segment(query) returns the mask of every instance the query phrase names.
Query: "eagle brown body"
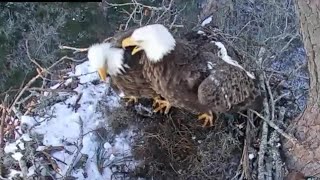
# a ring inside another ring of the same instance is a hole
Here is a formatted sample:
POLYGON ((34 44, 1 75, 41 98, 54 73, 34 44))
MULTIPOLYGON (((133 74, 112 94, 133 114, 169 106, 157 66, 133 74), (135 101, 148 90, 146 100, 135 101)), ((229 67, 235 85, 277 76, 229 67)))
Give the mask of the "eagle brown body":
MULTIPOLYGON (((229 46, 221 39, 213 34, 207 35, 201 35, 189 36, 188 39, 175 39, 174 49, 171 50, 159 60, 151 60, 145 49, 142 48, 145 52, 140 60, 143 65, 143 75, 149 82, 156 93, 161 95, 165 99, 174 107, 182 108, 194 113, 205 113, 205 124, 209 121, 212 125, 212 112, 220 113, 227 112, 237 112, 249 108, 253 108, 257 103, 261 103, 261 95, 256 81, 253 75, 245 70, 242 66, 236 66, 222 58, 222 48, 218 46, 215 42, 224 43, 228 53, 232 60, 239 62, 241 58, 234 48, 229 46)), ((147 48, 148 43, 153 44, 139 39, 139 34, 134 37, 127 38, 123 43, 123 47, 130 45, 135 45, 147 48)), ((159 42, 170 47, 169 42, 161 42, 162 40, 158 39, 159 42)), ((155 40, 151 37, 150 39, 155 40)))
MULTIPOLYGON (((198 113, 211 111, 218 112, 238 111, 248 108, 257 97, 259 92, 255 84, 254 80, 249 77, 246 72, 225 62, 218 57, 217 53, 206 51, 205 50, 204 46, 214 46, 214 44, 207 44, 203 46, 194 45, 182 40, 178 40, 174 51, 168 55, 164 57, 162 61, 157 63, 150 62, 146 56, 141 59, 143 64, 144 64, 143 73, 146 78, 150 80, 151 85, 156 92, 169 101, 172 106, 185 109, 194 113, 198 113), (194 51, 194 49, 201 49, 201 51, 194 51), (211 68, 207 66, 213 66, 211 68)), ((219 52, 217 48, 215 52, 219 52)))

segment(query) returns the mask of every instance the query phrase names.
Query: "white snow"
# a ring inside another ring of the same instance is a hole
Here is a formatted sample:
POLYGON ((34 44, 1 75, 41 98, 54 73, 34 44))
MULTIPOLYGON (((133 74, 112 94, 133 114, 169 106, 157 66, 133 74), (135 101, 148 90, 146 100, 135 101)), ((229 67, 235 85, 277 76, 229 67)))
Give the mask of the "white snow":
POLYGON ((200 30, 196 33, 198 34, 203 35, 206 33, 200 30))
POLYGON ((255 156, 254 155, 254 154, 249 154, 249 156, 248 156, 251 161, 255 156))
POLYGON ((119 95, 119 97, 123 98, 124 96, 125 98, 125 95, 123 91, 121 91, 119 95))
POLYGON ((18 149, 23 150, 24 150, 25 146, 24 148, 24 144, 21 140, 21 138, 18 139, 14 142, 6 145, 4 149, 4 152, 7 153, 13 153, 17 151, 18 149))
POLYGON ((214 65, 213 64, 212 62, 208 61, 207 64, 207 68, 210 70, 212 70, 214 65))
POLYGON ((17 175, 21 175, 19 176, 22 177, 22 175, 21 171, 13 170, 15 169, 10 169, 10 172, 8 176, 11 177, 13 177, 17 175))
POLYGON ((22 154, 23 153, 17 152, 13 154, 12 155, 12 156, 15 160, 20 161, 23 156, 22 154))
POLYGON ((213 19, 212 15, 210 16, 203 21, 202 20, 201 26, 203 27, 210 23, 211 23, 211 22, 213 19))
POLYGON ((248 76, 253 79, 255 79, 255 76, 249 72, 244 69, 238 62, 234 60, 229 56, 225 47, 221 42, 214 42, 216 46, 220 49, 219 54, 218 54, 221 59, 227 63, 237 67, 245 71, 248 76))
MULTIPOLYGON (((75 73, 70 72, 68 75, 73 76, 79 76, 80 82, 74 90, 79 94, 68 94, 68 98, 63 102, 57 103, 48 108, 46 115, 42 117, 38 116, 22 116, 21 120, 21 124, 26 124, 29 128, 33 126, 32 133, 43 135, 43 146, 38 146, 37 151, 41 151, 45 149, 49 146, 63 146, 65 150, 55 152, 51 154, 54 159, 60 159, 57 162, 61 174, 64 175, 71 163, 77 149, 74 144, 80 144, 80 135, 82 131, 84 135, 82 141, 83 147, 78 158, 83 154, 89 155, 84 168, 85 169, 76 169, 70 174, 79 180, 86 179, 102 179, 106 180, 111 179, 111 175, 112 171, 108 165, 119 162, 124 158, 131 157, 131 145, 134 134, 131 130, 116 136, 108 142, 104 142, 98 141, 98 138, 94 132, 96 129, 105 125, 108 118, 103 115, 99 110, 99 102, 101 102, 107 107, 111 109, 119 106, 119 96, 107 95, 110 87, 108 83, 102 83, 95 85, 91 82, 100 78, 89 65, 87 61, 75 67, 75 73), (101 145, 103 142, 103 148, 106 161, 106 165, 101 175, 97 167, 97 150, 101 145), (81 96, 76 106, 77 99, 81 96), (84 171, 88 177, 84 177, 84 171), (81 121, 83 125, 81 128, 81 121)), ((20 151, 25 149, 24 142, 33 140, 27 134, 23 134, 21 137, 17 138, 15 142, 6 144, 5 149, 5 153, 11 154, 13 158, 19 161, 23 155, 20 151)), ((21 174, 22 173, 11 168, 10 178, 15 174, 21 174)), ((32 175, 34 171, 34 167, 30 167, 27 175, 32 175)), ((68 84, 72 82, 71 78, 64 83, 68 84)), ((58 88, 59 84, 53 86, 52 89, 58 88)), ((132 167, 134 163, 131 161, 130 166, 132 167)))

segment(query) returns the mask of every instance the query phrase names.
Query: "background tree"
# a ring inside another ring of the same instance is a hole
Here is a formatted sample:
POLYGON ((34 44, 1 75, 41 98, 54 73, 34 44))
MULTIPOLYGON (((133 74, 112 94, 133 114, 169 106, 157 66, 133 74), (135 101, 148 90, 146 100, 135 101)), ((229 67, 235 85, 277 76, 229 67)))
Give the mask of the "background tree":
POLYGON ((320 0, 295 0, 296 8, 300 22, 300 27, 308 62, 308 68, 310 75, 310 87, 307 107, 302 114, 297 118, 295 120, 292 126, 292 131, 301 143, 299 145, 286 142, 284 152, 286 153, 288 166, 290 168, 301 171, 305 176, 320 176, 320 124, 320 109, 319 111, 320 101, 320 61, 320 0))

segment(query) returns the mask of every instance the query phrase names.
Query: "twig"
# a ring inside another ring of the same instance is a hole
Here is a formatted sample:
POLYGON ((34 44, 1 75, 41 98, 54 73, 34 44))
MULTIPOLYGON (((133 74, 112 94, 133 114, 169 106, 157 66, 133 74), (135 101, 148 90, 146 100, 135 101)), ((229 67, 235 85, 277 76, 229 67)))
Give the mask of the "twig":
POLYGON ((92 71, 94 72, 90 72, 78 75, 75 75, 63 76, 64 79, 75 78, 85 76, 89 74, 92 74, 98 72, 96 71, 92 71))
POLYGON ((21 170, 23 178, 23 179, 27 179, 28 175, 28 169, 27 164, 23 156, 19 161, 19 166, 21 170))
POLYGON ((270 116, 268 103, 266 97, 263 101, 264 110, 265 110, 266 117, 261 116, 260 114, 252 110, 255 114, 259 114, 258 116, 262 119, 264 119, 263 125, 262 128, 262 132, 260 144, 259 149, 260 149, 258 155, 259 153, 258 164, 258 180, 264 180, 265 169, 264 162, 264 157, 266 150, 267 145, 268 127, 267 120, 269 123, 270 116))
POLYGON ((127 6, 136 5, 140 6, 154 10, 162 10, 165 8, 161 7, 160 8, 158 7, 150 6, 142 4, 137 2, 127 3, 118 4, 110 3, 107 2, 108 5, 111 6, 116 7, 127 6))
MULTIPOLYGON (((2 108, 2 112, 0 128, 0 159, 2 159, 4 154, 4 128, 7 112, 6 106, 7 106, 8 95, 6 93, 6 95, 3 102, 2 108)), ((0 166, 0 175, 4 174, 3 173, 2 171, 3 169, 2 164, 3 164, 1 161, 0 166)))
MULTIPOLYGON (((271 152, 273 160, 274 167, 275 171, 274 170, 275 179, 283 179, 283 175, 282 170, 283 165, 279 149, 280 147, 279 140, 280 142, 279 133, 278 135, 277 131, 273 131, 270 136, 270 141, 269 143, 271 147, 271 152)), ((284 107, 280 107, 280 109, 279 114, 277 119, 279 123, 283 123, 284 116, 285 112, 285 108, 284 107)))
POLYGON ((242 177, 244 175, 247 180, 251 180, 251 175, 249 167, 250 167, 249 164, 248 150, 249 144, 251 144, 250 140, 251 142, 250 136, 251 138, 250 131, 251 133, 250 128, 250 123, 248 119, 246 127, 246 139, 244 140, 244 144, 242 156, 241 162, 242 166, 242 175, 243 173, 242 177))
POLYGON ((71 173, 75 164, 76 164, 76 160, 80 153, 83 147, 83 134, 84 136, 83 129, 83 122, 80 116, 79 118, 80 134, 79 144, 77 150, 77 151, 74 156, 71 162, 71 163, 68 168, 63 179, 66 180, 67 177, 70 176, 71 173))
POLYGON ((269 107, 271 107, 271 121, 274 121, 275 111, 275 104, 272 91, 271 92, 271 88, 269 84, 269 79, 268 81, 265 74, 263 71, 263 76, 265 83, 266 91, 268 92, 269 96, 269 107))
POLYGON ((18 94, 14 101, 11 105, 9 109, 9 113, 11 112, 13 108, 17 103, 22 96, 25 92, 37 79, 41 78, 43 73, 45 72, 43 71, 48 71, 52 69, 54 67, 60 63, 65 60, 70 60, 74 61, 76 59, 66 56, 64 56, 54 63, 49 67, 45 70, 46 69, 43 69, 25 85, 18 94))
POLYGON ((43 88, 31 87, 33 88, 28 88, 25 90, 32 91, 36 91, 51 92, 64 92, 77 93, 77 92, 73 90, 63 89, 57 89, 43 88))
POLYGON ((27 55, 30 61, 34 63, 39 69, 43 70, 42 66, 38 63, 35 61, 36 60, 32 58, 29 51, 28 40, 26 40, 25 43, 27 55))
POLYGON ((280 100, 284 97, 290 95, 290 93, 288 92, 286 93, 285 93, 277 97, 274 101, 274 103, 278 102, 280 100))
POLYGON ((74 54, 80 52, 87 52, 88 50, 88 48, 77 48, 68 46, 60 45, 59 46, 60 49, 74 50, 75 51, 74 54))
POLYGON ((16 98, 9 109, 9 112, 11 112, 12 108, 13 108, 24 93, 26 90, 27 89, 39 78, 42 76, 39 74, 38 75, 32 78, 24 87, 25 88, 21 88, 23 89, 21 90, 16 98))
POLYGON ((83 93, 80 93, 77 98, 73 106, 74 111, 77 112, 78 108, 80 107, 79 102, 82 97, 83 93))
MULTIPOLYGON (((6 95, 3 102, 2 113, 1 119, 0 132, 0 147, 1 151, 3 151, 4 145, 4 127, 7 114, 7 107, 8 95, 6 95)), ((1 152, 0 152, 1 155, 3 153, 1 152)))
POLYGON ((105 39, 104 38, 103 43, 108 42, 113 39, 115 38, 113 37, 109 37, 105 39))
POLYGON ((259 117, 262 119, 271 127, 284 137, 290 141, 294 144, 299 144, 299 141, 295 138, 285 132, 281 129, 273 122, 269 120, 264 117, 259 113, 253 110, 250 110, 254 113, 259 117))
POLYGON ((164 7, 164 12, 159 16, 158 17, 155 22, 157 23, 171 8, 172 6, 173 0, 170 0, 168 7, 164 7))
POLYGON ((77 60, 73 58, 66 56, 65 56, 61 58, 49 67, 48 69, 50 69, 54 67, 58 64, 59 64, 63 61, 66 60, 70 60, 74 62, 82 62, 86 60, 86 58, 81 60, 77 60))
POLYGON ((59 173, 60 169, 59 167, 51 155, 45 151, 42 151, 42 152, 46 157, 49 162, 52 166, 53 170, 58 173, 59 173))
MULTIPOLYGON (((262 132, 260 144, 259 149, 260 149, 258 155, 259 153, 258 162, 258 180, 264 180, 265 174, 266 168, 265 170, 264 158, 266 150, 267 144, 268 130, 268 126, 266 122, 267 121, 264 121, 262 127, 262 132)), ((270 117, 269 105, 268 104, 267 98, 264 98, 263 103, 264 111, 266 120, 267 119, 271 118, 270 117)), ((264 58, 262 58, 265 53, 265 48, 261 47, 258 55, 258 59, 260 66, 261 67, 262 67, 263 59, 264 58)), ((260 74, 259 79, 260 81, 260 85, 262 89, 262 93, 265 93, 266 91, 265 83, 264 80, 265 80, 263 74, 260 74)))

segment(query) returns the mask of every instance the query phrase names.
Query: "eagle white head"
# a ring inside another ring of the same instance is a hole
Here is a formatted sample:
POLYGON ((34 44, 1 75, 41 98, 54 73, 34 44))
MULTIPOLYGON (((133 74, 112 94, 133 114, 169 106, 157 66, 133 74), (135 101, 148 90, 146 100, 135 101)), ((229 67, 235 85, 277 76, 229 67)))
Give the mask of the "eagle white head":
POLYGON ((148 25, 137 29, 133 32, 131 36, 127 38, 122 41, 122 47, 124 48, 130 46, 136 46, 132 52, 132 56, 136 53, 141 50, 145 50, 144 51, 148 59, 153 62, 157 62, 161 61, 163 57, 171 52, 175 48, 176 42, 174 38, 167 28, 164 26, 160 24, 151 24, 153 25, 148 25))
POLYGON ((113 46, 109 43, 102 43, 100 44, 95 44, 89 47, 87 56, 89 60, 91 66, 98 71, 100 77, 102 81, 106 80, 106 78, 107 74, 114 75, 122 74, 120 73, 125 70, 124 69, 123 63, 124 57, 124 50, 120 48, 112 47, 113 46))

